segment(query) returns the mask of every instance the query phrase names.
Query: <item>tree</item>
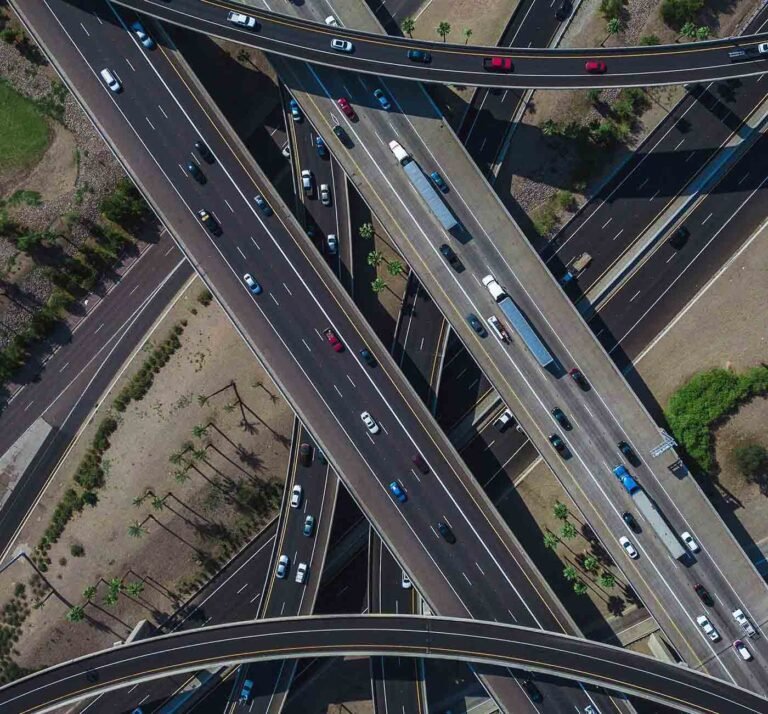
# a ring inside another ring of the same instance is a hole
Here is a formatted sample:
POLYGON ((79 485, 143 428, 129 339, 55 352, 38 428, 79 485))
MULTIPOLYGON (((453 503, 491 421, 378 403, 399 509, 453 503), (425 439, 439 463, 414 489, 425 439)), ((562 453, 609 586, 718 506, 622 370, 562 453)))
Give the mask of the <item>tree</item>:
POLYGON ((607 21, 615 18, 619 18, 626 0, 601 0, 600 9, 601 14, 607 21))
POLYGON ((402 20, 401 25, 401 29, 403 32, 408 34, 408 36, 412 38, 412 33, 415 28, 415 22, 412 17, 407 17, 402 20))
POLYGON ((375 233, 373 225, 370 223, 364 223, 359 227, 358 231, 361 238, 367 239, 371 239, 375 233))
POLYGON ((583 565, 584 569, 588 572, 596 572, 599 566, 599 563, 596 557, 590 555, 585 557, 583 561, 583 565))
POLYGON ((134 597, 138 597, 143 591, 145 587, 143 582, 139 581, 134 581, 126 585, 125 592, 129 595, 134 597))
POLYGON ((147 211, 147 205, 132 182, 127 178, 122 178, 111 193, 103 199, 100 207, 103 214, 110 220, 122 226, 129 228, 136 227, 143 218, 147 211))
POLYGON ((608 571, 603 571, 599 578, 599 582, 602 587, 609 589, 615 587, 615 576, 608 571))
POLYGON ((575 568, 569 565, 564 568, 563 573, 564 578, 569 581, 573 581, 578 578, 578 574, 575 568))
POLYGON ((404 271, 404 267, 402 263, 397 260, 393 260, 387 265, 387 269, 390 275, 394 277, 401 275, 404 271))
POLYGON ((578 595, 582 595, 587 593, 588 589, 587 585, 581 580, 576 580, 573 584, 573 591, 578 595))
POLYGON ((206 450, 204 449, 196 449, 192 451, 192 455, 193 459, 200 461, 200 460, 204 460, 206 455, 206 450))
POLYGON ((66 618, 67 620, 74 623, 82 621, 85 617, 84 607, 80 605, 73 606, 67 613, 66 618))
POLYGON ((144 504, 143 503, 146 497, 146 494, 138 496, 137 496, 132 499, 132 503, 134 507, 139 507, 144 504))
POLYGON ((696 39, 703 41, 709 39, 711 32, 709 27, 705 26, 699 26, 696 31, 696 39))
POLYGON ((643 36, 640 40, 639 44, 643 46, 650 46, 659 45, 661 42, 660 38, 654 34, 643 36))
POLYGON ((121 579, 114 577, 109 580, 108 585, 110 592, 118 593, 123 590, 123 584, 121 579))
POLYGON ((384 259, 383 252, 374 250, 369 253, 367 257, 367 264, 375 268, 379 268, 378 267, 384 259))
POLYGON ((443 21, 439 23, 439 24, 436 30, 437 34, 441 36, 445 43, 447 35, 451 32, 451 25, 447 22, 443 21))
POLYGON ((593 88, 588 91, 587 96, 588 100, 592 105, 596 105, 600 102, 601 98, 602 90, 598 88, 593 88))
POLYGON ((119 598, 119 593, 110 590, 106 594, 103 599, 103 603, 108 606, 112 606, 116 604, 119 598))
POLYGON ((680 29, 680 34, 690 39, 695 39, 696 33, 696 27, 694 23, 689 21, 684 24, 680 29))
POLYGON ((556 551, 558 545, 560 541, 556 535, 550 531, 548 531, 544 534, 543 541, 545 547, 551 550, 556 551))
POLYGON ((90 602, 96 594, 97 590, 96 586, 90 585, 84 589, 82 594, 83 598, 90 602))
POLYGON ((160 511, 164 509, 165 505, 165 499, 158 496, 154 496, 152 500, 152 507, 156 510, 160 511))
POLYGON ((473 33, 472 29, 468 28, 464 30, 465 41, 465 45, 467 45, 469 40, 473 33))
POLYGON ((378 294, 384 290, 387 286, 386 282, 380 278, 376 278, 375 280, 371 282, 371 288, 374 293, 378 294))
POLYGON ((559 501, 556 501, 553 507, 553 513, 555 517, 559 520, 564 521, 568 519, 569 513, 568 507, 564 504, 559 501))
POLYGON ((559 133, 560 128, 557 122, 553 120, 549 119, 544 122, 541 127, 542 133, 546 136, 553 136, 559 133))
POLYGON ((209 398, 210 397, 200 394, 198 395, 197 396, 197 400, 200 407, 204 406, 207 402, 209 398))
POLYGON ((660 9, 660 14, 664 22, 673 29, 679 29, 687 22, 693 21, 696 15, 703 6, 703 0, 663 0, 660 9))
POLYGON ((192 432, 194 437, 198 438, 202 438, 208 434, 208 430, 207 426, 198 424, 193 427, 192 432))
POLYGON ((578 534, 578 532, 573 524, 568 521, 565 521, 562 526, 560 531, 560 535, 562 539, 569 540, 575 538, 578 534))
POLYGON ((732 450, 731 455, 740 473, 744 476, 748 483, 753 483, 758 485, 763 495, 768 495, 768 451, 761 445, 753 443, 740 446, 732 450))
POLYGON ((131 537, 138 538, 142 537, 147 531, 138 521, 135 521, 130 524, 128 528, 128 532, 131 537))
POLYGON ((178 483, 183 484, 191 478, 188 468, 179 469, 175 470, 173 474, 174 478, 178 483))

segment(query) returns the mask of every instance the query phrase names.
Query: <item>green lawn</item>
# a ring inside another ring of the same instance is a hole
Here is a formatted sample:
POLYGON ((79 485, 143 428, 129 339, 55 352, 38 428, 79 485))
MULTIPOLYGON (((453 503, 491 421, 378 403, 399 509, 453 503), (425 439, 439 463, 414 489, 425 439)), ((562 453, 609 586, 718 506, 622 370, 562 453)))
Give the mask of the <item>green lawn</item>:
POLYGON ((33 103, 18 93, 4 81, 0 80, 0 175, 22 168, 34 165, 42 156, 50 143, 50 131, 46 120, 33 103))

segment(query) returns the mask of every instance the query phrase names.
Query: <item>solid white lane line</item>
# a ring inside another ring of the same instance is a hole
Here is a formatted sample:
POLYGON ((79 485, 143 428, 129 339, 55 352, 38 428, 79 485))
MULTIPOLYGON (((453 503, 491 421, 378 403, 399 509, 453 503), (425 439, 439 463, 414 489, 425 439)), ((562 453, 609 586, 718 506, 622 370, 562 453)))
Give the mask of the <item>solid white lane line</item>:
POLYGON ((613 216, 606 221, 601 228, 604 229, 612 222, 613 218, 613 216))
POLYGON ((291 295, 293 294, 285 282, 282 282, 283 286, 290 296, 291 295))
POLYGON ((342 393, 336 385, 335 384, 333 385, 335 390, 339 395, 339 396, 343 398, 343 394, 342 393))
POLYGON ((254 238, 253 236, 250 236, 250 238, 253 243, 257 248, 259 250, 261 250, 260 246, 254 238))
POLYGON ((347 378, 352 385, 352 386, 356 388, 356 386, 354 382, 350 376, 351 375, 347 374, 347 378))
POLYGON ((615 238, 611 239, 615 241, 624 231, 623 227, 614 237, 615 238))
POLYGON ((640 294, 641 292, 639 289, 632 297, 629 301, 630 302, 634 301, 640 294))
POLYGON ((158 105, 158 107, 161 112, 166 119, 168 119, 168 116, 161 105, 158 105))
POLYGON ((232 213, 234 213, 234 210, 231 205, 226 198, 224 201, 225 203, 232 213))
POLYGON ((59 373, 63 372, 68 366, 70 363, 71 362, 66 362, 63 367, 60 368, 59 373))
POLYGON ((246 256, 242 250, 238 245, 237 248, 237 249, 243 258, 243 259, 247 259, 246 256))
POLYGON ((240 594, 243 590, 247 588, 248 584, 249 583, 245 583, 240 589, 236 591, 236 594, 240 594))
POLYGON ((703 225, 712 217, 713 213, 712 211, 707 217, 703 220, 701 225, 703 225))
POLYGON ((470 586, 472 585, 472 583, 465 573, 462 570, 462 574, 465 579, 470 586))
POLYGON ((269 293, 269 294, 271 298, 275 303, 275 304, 279 306, 279 303, 275 297, 272 293, 269 293))
POLYGON ((305 346, 307 350, 311 352, 312 351, 310 347, 304 338, 302 338, 302 342, 305 346))
POLYGON ((153 130, 156 130, 154 125, 152 123, 148 117, 145 117, 145 118, 147 122, 153 130))
POLYGON ((80 24, 81 27, 88 37, 90 37, 90 34, 81 21, 80 24))
POLYGON ((134 72, 136 71, 135 68, 127 58, 125 58, 126 61, 129 66, 134 72))
POLYGON ((101 323, 98 328, 94 331, 94 334, 96 334, 104 327, 105 323, 101 323))

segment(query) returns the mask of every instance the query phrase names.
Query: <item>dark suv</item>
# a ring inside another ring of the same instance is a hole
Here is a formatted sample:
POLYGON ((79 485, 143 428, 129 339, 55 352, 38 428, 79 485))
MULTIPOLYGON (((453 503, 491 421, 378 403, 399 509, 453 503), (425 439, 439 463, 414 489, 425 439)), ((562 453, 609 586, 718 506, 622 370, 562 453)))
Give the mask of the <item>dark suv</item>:
POLYGON ((440 534, 448 543, 453 544, 457 541, 449 525, 441 521, 437 522, 437 528, 440 534))
POLYGON ((570 0, 563 0, 555 12, 555 16, 557 20, 562 22, 568 18, 572 12, 573 6, 570 0))
POLYGON ((617 445, 620 451, 627 459, 632 466, 637 466, 640 464, 640 460, 637 455, 631 447, 626 441, 621 441, 617 443, 617 445))
POLYGON ((203 225, 207 228, 209 232, 215 236, 219 236, 222 234, 222 230, 217 220, 205 209, 200 209, 196 212, 203 225))
POLYGON ((676 230, 668 239, 668 242, 670 246, 677 250, 681 249, 685 244, 691 232, 684 225, 680 225, 676 230))
POLYGON ((465 268, 451 247, 446 244, 441 244, 439 248, 441 254, 452 267, 458 272, 462 272, 465 268))
POLYGON ((641 529, 638 523, 634 517, 630 512, 625 512, 621 515, 624 521, 635 534, 641 534, 641 529))
POLYGON ((700 584, 696 584, 694 587, 695 591, 704 604, 708 606, 713 606, 714 602, 710 594, 706 588, 700 584))
POLYGON ((573 428, 571 423, 563 411, 558 407, 553 408, 551 413, 556 420, 566 431, 570 431, 573 428))
POLYGON ((299 448, 299 460, 302 466, 306 467, 310 466, 312 461, 312 457, 313 449, 311 445, 307 443, 302 443, 299 448))

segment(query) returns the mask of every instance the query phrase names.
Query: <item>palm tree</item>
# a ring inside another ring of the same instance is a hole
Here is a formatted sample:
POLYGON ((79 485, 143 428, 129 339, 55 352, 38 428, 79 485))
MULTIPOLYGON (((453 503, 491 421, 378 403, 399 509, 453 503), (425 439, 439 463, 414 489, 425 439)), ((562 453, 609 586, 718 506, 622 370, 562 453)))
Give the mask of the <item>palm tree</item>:
POLYGON ((367 264, 372 267, 377 268, 381 263, 384 259, 383 252, 375 250, 368 253, 367 259, 367 264))
POLYGON ((599 579, 600 585, 604 587, 609 589, 614 587, 616 582, 614 575, 608 571, 603 571, 599 579))
POLYGON ((132 503, 134 507, 140 507, 143 503, 146 496, 146 493, 145 495, 137 496, 132 499, 132 503))
POLYGON ((578 531, 576 529, 574 525, 567 521, 564 522, 560 532, 561 538, 567 540, 574 538, 578 535, 578 531))
POLYGON ((587 593, 588 589, 587 585, 581 580, 578 580, 573 583, 573 591, 578 595, 582 595, 587 593))
POLYGON ((415 28, 415 21, 410 17, 405 17, 401 23, 401 29, 403 32, 408 34, 411 39, 412 37, 412 33, 415 28))
POLYGON ((543 542, 545 547, 554 551, 556 551, 558 545, 560 541, 556 535, 550 531, 547 531, 544 535, 543 542))
POLYGON ((465 45, 467 45, 469 40, 473 33, 472 29, 468 28, 464 30, 465 41, 465 45))
POLYGON ((145 587, 143 582, 139 581, 134 581, 130 583, 125 587, 126 593, 134 597, 138 597, 143 591, 145 587))
POLYGON ((154 509, 159 511, 164 509, 165 505, 165 499, 158 496, 154 496, 152 500, 152 506, 154 509))
POLYGON ((97 587, 93 585, 88 585, 84 590, 82 594, 83 598, 88 601, 92 600, 95 595, 97 591, 97 587))
POLYGON ((588 572, 596 572, 599 566, 599 563, 596 557, 591 555, 584 558, 583 565, 584 569, 588 572))
POLYGON ((128 532, 130 536, 135 538, 139 538, 148 531, 144 528, 138 521, 135 521, 130 524, 128 528, 128 532))
POLYGON ((563 573, 564 578, 569 581, 574 581, 578 578, 578 574, 575 568, 569 565, 564 568, 563 573))
POLYGON ((236 408, 236 404, 231 402, 226 404, 223 408, 226 413, 230 413, 236 408))
POLYGON ((569 511, 567 506, 559 501, 556 501, 553 507, 553 514, 557 519, 562 521, 566 521, 569 515, 569 511))
POLYGON ((364 239, 371 239, 375 233, 373 225, 368 222, 361 225, 358 230, 360 237, 364 239))
POLYGON ((446 36, 450 33, 451 29, 450 23, 444 21, 440 22, 437 28, 437 34, 441 36, 444 42, 446 41, 446 36))
POLYGON ((206 426, 198 424, 193 427, 192 431, 194 438, 202 438, 208 434, 208 430, 206 426))
POLYGON ((206 454, 206 450, 204 449, 197 449, 193 450, 192 455, 195 460, 202 460, 205 458, 206 454))
POLYGON ((114 592, 109 590, 103 599, 103 603, 108 606, 112 606, 116 604, 119 598, 119 593, 114 592))
POLYGON ((197 399, 199 406, 204 406, 207 402, 209 398, 210 397, 200 394, 198 396, 197 394, 197 399))
POLYGON ((175 480, 179 483, 182 484, 189 480, 191 477, 189 473, 188 467, 183 468, 175 470, 173 475, 175 480))
POLYGON ((75 605, 67 612, 66 617, 67 620, 74 623, 79 622, 83 620, 85 616, 84 607, 80 605, 75 605))
POLYGON ((175 465, 179 465, 181 463, 183 456, 183 451, 177 451, 170 454, 169 461, 175 465))
POLYGON ((108 582, 108 586, 111 592, 119 593, 123 588, 123 584, 121 579, 114 577, 108 582))
POLYGON ((378 294, 384 290, 387 286, 387 284, 384 280, 380 278, 376 278, 375 280, 371 282, 371 288, 374 293, 378 294))
POLYGON ((711 32, 709 27, 705 26, 699 26, 696 31, 696 39, 701 40, 705 40, 709 39, 711 32))
POLYGON ((404 267, 402 263, 398 260, 394 260, 388 263, 387 268, 388 272, 394 277, 401 275, 404 271, 404 267))

